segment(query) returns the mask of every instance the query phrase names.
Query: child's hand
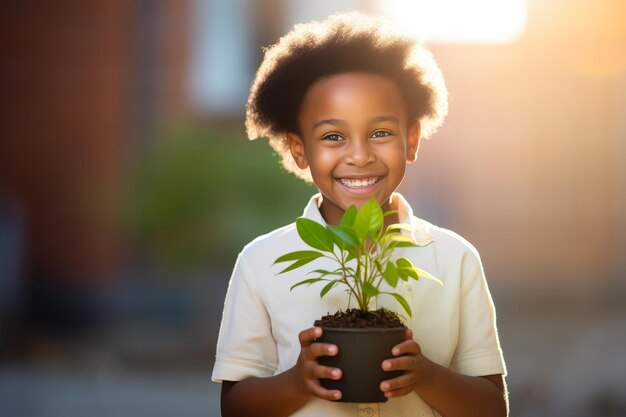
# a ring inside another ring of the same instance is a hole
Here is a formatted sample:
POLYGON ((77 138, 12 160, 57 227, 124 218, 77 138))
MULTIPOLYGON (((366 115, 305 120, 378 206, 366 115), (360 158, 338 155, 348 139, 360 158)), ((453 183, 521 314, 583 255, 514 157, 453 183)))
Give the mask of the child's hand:
POLYGON ((337 390, 328 390, 322 387, 319 383, 319 378, 334 379, 341 379, 342 373, 339 368, 326 367, 318 364, 317 358, 321 356, 333 356, 337 354, 338 350, 337 345, 314 342, 314 339, 321 337, 322 333, 322 329, 318 327, 312 327, 299 333, 299 339, 301 346, 301 351, 297 362, 294 368, 298 388, 301 392, 305 393, 329 400, 337 400, 341 398, 341 392, 337 390))
POLYGON ((411 330, 407 329, 405 336, 405 341, 395 346, 392 350, 393 359, 388 359, 382 362, 382 369, 388 371, 401 370, 406 372, 402 375, 395 378, 383 381, 380 385, 380 387, 386 397, 397 397, 406 395, 414 391, 420 378, 423 369, 424 357, 421 353, 421 348, 413 339, 413 335, 411 330))

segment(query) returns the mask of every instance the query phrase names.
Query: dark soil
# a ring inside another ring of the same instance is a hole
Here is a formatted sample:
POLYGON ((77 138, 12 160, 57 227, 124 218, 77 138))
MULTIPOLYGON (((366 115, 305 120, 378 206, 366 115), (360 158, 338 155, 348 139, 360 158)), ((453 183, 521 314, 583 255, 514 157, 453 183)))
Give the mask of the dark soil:
POLYGON ((345 311, 339 311, 333 314, 326 315, 314 322, 314 326, 341 328, 390 328, 405 327, 397 314, 387 309, 382 308, 375 311, 365 311, 357 309, 349 309, 345 311))

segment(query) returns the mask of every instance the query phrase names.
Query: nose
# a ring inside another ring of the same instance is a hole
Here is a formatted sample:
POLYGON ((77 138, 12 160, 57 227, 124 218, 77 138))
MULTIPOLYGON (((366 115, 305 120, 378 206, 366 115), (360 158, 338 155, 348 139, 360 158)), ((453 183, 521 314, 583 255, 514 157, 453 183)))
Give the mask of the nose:
POLYGON ((345 158, 346 163, 352 165, 359 167, 365 166, 375 161, 375 155, 371 147, 372 145, 365 139, 358 139, 352 141, 348 149, 347 150, 347 154, 345 158))

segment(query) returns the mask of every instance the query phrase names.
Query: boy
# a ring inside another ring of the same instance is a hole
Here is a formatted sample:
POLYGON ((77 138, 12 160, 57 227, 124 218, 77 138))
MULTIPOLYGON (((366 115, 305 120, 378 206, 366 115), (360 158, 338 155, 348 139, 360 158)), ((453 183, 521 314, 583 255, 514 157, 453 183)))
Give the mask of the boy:
POLYGON ((250 138, 268 137, 273 148, 282 156, 283 166, 302 178, 313 181, 321 193, 312 198, 303 215, 319 222, 337 224, 349 205, 360 206, 373 196, 387 210, 399 211, 389 222, 408 222, 419 245, 432 244, 403 253, 416 265, 432 272, 445 283, 443 287, 425 282, 403 283, 402 292, 414 311, 405 342, 396 346, 381 366, 386 370, 402 370, 405 374, 382 382, 380 387, 390 401, 378 404, 339 403, 340 392, 320 387, 319 378, 341 379, 341 370, 318 365, 317 357, 337 354, 337 346, 313 342, 323 331, 310 326, 317 317, 346 307, 346 295, 340 288, 321 299, 317 288, 303 288, 290 294, 289 288, 303 276, 297 270, 277 277, 272 262, 287 251, 309 249, 299 238, 293 223, 247 244, 237 261, 227 293, 212 379, 222 382, 222 416, 435 416, 506 416, 507 408, 504 380, 505 368, 495 326, 495 313, 476 249, 458 236, 413 216, 410 206, 396 191, 404 175, 407 164, 416 160, 420 137, 432 134, 442 121, 447 109, 445 85, 432 56, 408 36, 394 31, 378 20, 357 14, 341 14, 321 22, 299 25, 268 50, 251 88, 246 123, 250 138))

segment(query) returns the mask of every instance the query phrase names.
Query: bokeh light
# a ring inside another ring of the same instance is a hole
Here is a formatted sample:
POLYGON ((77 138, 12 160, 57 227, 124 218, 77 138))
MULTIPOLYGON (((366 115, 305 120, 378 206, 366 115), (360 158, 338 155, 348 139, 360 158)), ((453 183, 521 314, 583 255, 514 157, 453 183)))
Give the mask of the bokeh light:
POLYGON ((525 30, 527 15, 527 0, 478 0, 474 1, 450 0, 429 1, 425 0, 381 0, 376 3, 378 12, 398 22, 407 30, 428 41, 446 43, 504 43, 519 39, 525 30))

